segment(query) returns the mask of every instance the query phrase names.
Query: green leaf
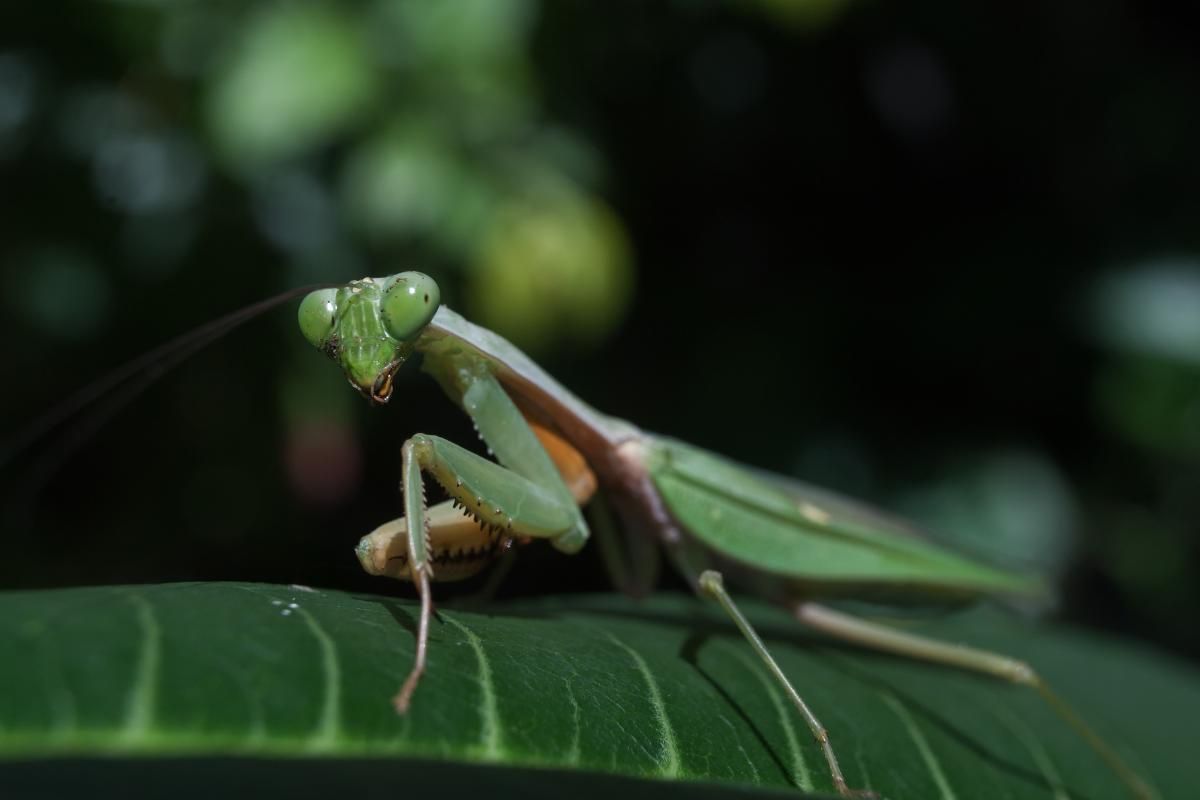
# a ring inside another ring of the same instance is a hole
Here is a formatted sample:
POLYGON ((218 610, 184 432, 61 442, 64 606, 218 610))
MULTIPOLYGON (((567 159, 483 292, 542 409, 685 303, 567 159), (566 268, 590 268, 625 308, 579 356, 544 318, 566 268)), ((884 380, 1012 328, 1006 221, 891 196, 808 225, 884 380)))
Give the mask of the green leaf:
MULTIPOLYGON (((478 769, 506 775, 535 766, 528 780, 558 781, 582 771, 619 776, 568 782, 583 794, 627 792, 622 778, 672 778, 710 782, 739 793, 746 787, 830 790, 826 767, 811 736, 731 626, 698 601, 667 595, 639 605, 618 597, 552 598, 484 613, 443 610, 430 631, 429 668, 407 717, 396 717, 389 702, 412 659, 415 607, 390 598, 260 584, 204 583, 13 592, 0 596, 0 758, 123 756, 77 774, 104 776, 149 757, 336 756, 287 770, 339 772, 352 784, 382 770, 359 757, 404 756, 386 770, 411 766, 427 782, 434 774, 465 782, 478 769), (492 766, 445 770, 446 761, 492 766)), ((755 606, 752 614, 784 668, 828 729, 850 783, 896 798, 1122 798, 1128 796, 1096 756, 1031 691, 947 669, 855 650, 807 635, 780 612, 755 606)), ((1200 688, 1195 672, 1137 647, 1034 625, 982 608, 909 625, 923 632, 1028 658, 1167 798, 1188 796, 1200 778, 1193 752, 1200 688)), ((66 781, 55 760, 7 765, 5 771, 31 785, 66 781)), ((195 762, 160 761, 148 774, 166 774, 195 762)))

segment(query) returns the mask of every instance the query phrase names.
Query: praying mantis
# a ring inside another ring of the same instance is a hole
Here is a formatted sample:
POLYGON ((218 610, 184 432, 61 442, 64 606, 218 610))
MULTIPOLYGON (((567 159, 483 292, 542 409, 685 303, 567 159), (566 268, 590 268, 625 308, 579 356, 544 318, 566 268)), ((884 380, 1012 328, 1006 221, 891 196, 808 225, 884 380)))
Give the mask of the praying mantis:
MULTIPOLYGON (((472 421, 494 461, 432 434, 414 434, 402 446, 403 517, 383 524, 360 541, 356 553, 367 572, 413 582, 421 599, 414 661, 393 702, 399 714, 407 712, 425 668, 432 606, 431 582, 468 578, 520 545, 542 539, 566 554, 579 552, 594 531, 607 553, 616 553, 617 529, 635 543, 655 543, 698 593, 719 603, 780 685, 822 749, 834 787, 844 797, 871 795, 848 786, 827 731, 793 686, 724 585, 726 580, 787 608, 799 622, 823 634, 862 647, 984 674, 1034 689, 1103 760, 1135 798, 1151 798, 1155 794, 1130 766, 1026 663, 995 653, 933 640, 868 621, 816 602, 819 597, 875 598, 913 596, 961 600, 996 595, 1037 595, 1038 582, 973 561, 916 536, 907 526, 832 493, 745 467, 687 444, 649 433, 588 407, 506 340, 442 306, 437 282, 420 272, 404 272, 384 278, 365 278, 307 294, 297 312, 301 331, 310 343, 341 366, 351 385, 373 405, 386 404, 394 392, 396 372, 415 354, 423 356, 423 367, 472 421), (604 524, 605 513, 586 521, 582 507, 590 502, 615 510, 619 525, 604 524), (450 499, 431 507, 426 503, 425 477, 440 485, 450 499)), ((606 558, 619 586, 638 589, 637 567, 622 575, 621 557, 606 558)))

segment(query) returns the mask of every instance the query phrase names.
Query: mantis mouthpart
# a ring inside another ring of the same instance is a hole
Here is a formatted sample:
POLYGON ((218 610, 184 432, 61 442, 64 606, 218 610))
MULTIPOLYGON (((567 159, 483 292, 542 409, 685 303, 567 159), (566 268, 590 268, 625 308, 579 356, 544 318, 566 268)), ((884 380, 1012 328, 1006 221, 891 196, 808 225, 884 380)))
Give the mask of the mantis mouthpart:
MULTIPOLYGON (((908 527, 849 499, 747 468, 687 444, 649 433, 588 407, 506 340, 441 306, 438 285, 424 273, 406 272, 384 278, 367 278, 309 294, 299 308, 300 327, 307 340, 341 366, 351 385, 373 405, 385 404, 393 394, 396 371, 414 354, 423 355, 423 368, 471 419, 495 462, 439 437, 417 433, 402 448, 403 517, 380 526, 360 542, 357 553, 366 571, 414 582, 421 601, 415 661, 394 702, 399 713, 407 711, 424 670, 432 605, 430 582, 471 576, 514 547, 542 538, 564 553, 578 553, 592 534, 580 507, 599 494, 612 507, 631 542, 655 543, 700 594, 722 606, 790 699, 823 751, 834 788, 843 796, 871 795, 848 787, 826 730, 793 686, 726 589, 723 575, 788 607, 799 623, 854 645, 988 675, 1035 689, 1137 798, 1156 797, 1149 785, 1027 664, 1002 655, 921 637, 870 622, 813 602, 821 596, 917 596, 953 600, 999 595, 1037 595, 1044 590, 1038 581, 981 564, 920 538, 908 527), (429 508, 423 491, 426 476, 441 486, 451 500, 429 508)), ((618 586, 644 592, 653 569, 631 577, 620 574, 620 558, 605 556, 618 586)), ((604 553, 613 553, 611 525, 596 526, 604 553)))

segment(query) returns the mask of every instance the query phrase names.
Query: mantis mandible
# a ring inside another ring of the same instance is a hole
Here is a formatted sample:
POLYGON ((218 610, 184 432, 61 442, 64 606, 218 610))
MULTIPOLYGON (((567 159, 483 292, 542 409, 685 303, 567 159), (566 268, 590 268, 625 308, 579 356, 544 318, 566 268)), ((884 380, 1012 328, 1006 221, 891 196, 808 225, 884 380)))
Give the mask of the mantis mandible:
POLYGON ((396 373, 413 354, 423 355, 423 367, 472 420, 495 462, 434 435, 416 434, 402 446, 403 517, 384 524, 360 541, 357 555, 368 572, 414 582, 421 601, 414 664, 393 701, 398 712, 406 712, 425 667, 434 580, 456 580, 476 573, 514 546, 542 538, 564 553, 578 553, 591 535, 581 509, 598 490, 615 511, 626 535, 657 543, 698 593, 719 603, 784 690, 821 747, 836 790, 845 797, 862 794, 847 785, 826 730, 789 681, 725 587, 723 576, 788 608, 798 621, 826 635, 860 646, 985 674, 1034 689, 1092 747, 1137 798, 1151 798, 1153 792, 1113 749, 1025 663, 995 653, 929 639, 864 620, 813 601, 820 596, 875 596, 897 593, 964 599, 994 595, 1037 594, 1038 582, 980 564, 912 535, 908 528, 841 497, 749 469, 685 443, 651 434, 588 407, 507 341, 441 305, 437 283, 420 272, 405 272, 384 278, 366 278, 308 294, 299 306, 299 324, 307 340, 341 366, 353 387, 375 406, 388 402, 396 373), (440 484, 451 500, 427 508, 424 476, 440 484))

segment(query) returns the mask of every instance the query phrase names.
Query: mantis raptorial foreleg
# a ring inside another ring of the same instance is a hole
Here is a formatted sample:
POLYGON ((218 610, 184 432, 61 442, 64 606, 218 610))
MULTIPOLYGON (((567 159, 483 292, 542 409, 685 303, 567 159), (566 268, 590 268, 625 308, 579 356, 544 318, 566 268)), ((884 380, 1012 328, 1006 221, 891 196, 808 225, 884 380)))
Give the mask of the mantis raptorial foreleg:
POLYGON ((557 538, 571 533, 579 511, 570 495, 567 500, 515 472, 438 437, 419 434, 406 441, 402 449, 403 488, 406 517, 405 565, 422 598, 416 655, 412 670, 394 701, 398 712, 405 712, 423 670, 431 606, 429 582, 436 577, 440 562, 457 569, 466 564, 485 564, 519 538, 557 538), (427 515, 422 475, 430 474, 463 509, 478 523, 479 535, 470 541, 446 541, 448 528, 435 528, 427 515))
POLYGON ((432 604, 429 582, 439 577, 440 562, 462 577, 464 564, 469 573, 477 570, 470 561, 478 561, 480 567, 519 539, 546 538, 564 552, 576 552, 589 537, 575 496, 542 442, 489 371, 469 362, 443 361, 437 375, 445 390, 458 400, 500 465, 439 437, 419 434, 406 441, 401 451, 405 518, 388 523, 359 543, 360 560, 383 568, 368 571, 386 572, 388 563, 403 558, 400 577, 412 578, 422 598, 415 663, 394 702, 398 711, 404 714, 423 671, 432 604), (422 478, 423 473, 432 476, 453 499, 427 511, 422 478), (470 520, 456 514, 453 505, 460 506, 470 520))
POLYGON ((1053 691, 1031 666, 1021 661, 998 654, 962 645, 952 644, 897 630, 856 617, 813 602, 799 602, 794 607, 794 614, 800 622, 827 635, 874 650, 888 652, 914 659, 950 666, 995 677, 1035 689, 1064 721, 1072 727, 1128 786, 1137 797, 1149 800, 1158 796, 1083 719, 1069 704, 1053 691))

